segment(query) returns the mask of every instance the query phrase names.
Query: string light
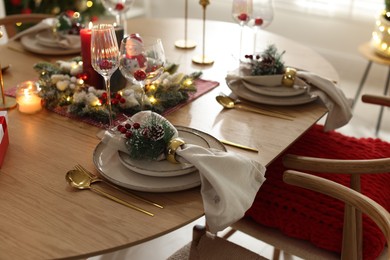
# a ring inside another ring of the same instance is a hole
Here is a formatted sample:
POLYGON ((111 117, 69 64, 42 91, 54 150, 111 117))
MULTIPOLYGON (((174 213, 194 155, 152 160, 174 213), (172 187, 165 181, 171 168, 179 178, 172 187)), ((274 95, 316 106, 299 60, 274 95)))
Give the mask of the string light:
POLYGON ((388 23, 385 17, 390 17, 390 13, 383 12, 377 19, 375 23, 376 27, 372 34, 371 44, 374 48, 378 54, 380 54, 384 56, 390 57, 390 23, 388 23))

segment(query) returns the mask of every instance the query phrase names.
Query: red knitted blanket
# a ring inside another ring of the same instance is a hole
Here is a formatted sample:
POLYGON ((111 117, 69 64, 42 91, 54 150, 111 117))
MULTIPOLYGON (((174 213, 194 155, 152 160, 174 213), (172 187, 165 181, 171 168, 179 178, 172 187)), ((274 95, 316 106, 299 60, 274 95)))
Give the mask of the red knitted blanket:
MULTIPOLYGON (((252 206, 246 214, 260 224, 278 229, 289 236, 307 240, 319 247, 336 252, 341 252, 344 204, 337 200, 324 195, 287 184, 283 183, 282 176, 285 169, 282 164, 282 156, 267 167, 266 180, 261 187, 252 206)), ((337 159, 369 159, 390 157, 390 144, 378 139, 348 137, 334 131, 325 133, 322 126, 316 124, 285 152, 298 155, 337 159)), ((374 200, 390 211, 390 172, 381 174, 367 174, 361 176, 362 193, 374 200)), ((384 237, 380 230, 372 220, 363 214, 363 253, 364 259, 375 259, 382 251, 386 242, 384 237)), ((349 176, 340 174, 315 174, 339 183, 349 186, 349 176)))

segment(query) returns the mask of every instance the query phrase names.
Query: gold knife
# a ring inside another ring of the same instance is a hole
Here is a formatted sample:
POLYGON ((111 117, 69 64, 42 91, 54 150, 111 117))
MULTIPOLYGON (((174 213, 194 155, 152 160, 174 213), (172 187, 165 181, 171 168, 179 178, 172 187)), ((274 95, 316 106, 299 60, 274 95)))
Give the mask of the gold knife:
POLYGON ((257 149, 252 147, 246 146, 239 144, 229 141, 225 140, 220 140, 221 143, 235 147, 240 148, 246 150, 252 151, 254 152, 258 152, 258 150, 257 149))

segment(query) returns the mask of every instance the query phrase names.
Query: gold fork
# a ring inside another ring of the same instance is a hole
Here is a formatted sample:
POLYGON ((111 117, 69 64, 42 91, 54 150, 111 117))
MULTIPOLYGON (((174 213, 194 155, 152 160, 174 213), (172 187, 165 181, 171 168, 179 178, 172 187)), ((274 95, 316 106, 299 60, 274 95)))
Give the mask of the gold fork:
POLYGON ((134 198, 142 201, 152 205, 159 208, 163 208, 164 207, 154 202, 132 193, 106 181, 105 180, 100 178, 94 174, 89 171, 81 165, 79 164, 78 163, 75 167, 76 170, 82 171, 88 175, 91 179, 91 184, 95 182, 103 182, 111 187, 124 193, 134 198))

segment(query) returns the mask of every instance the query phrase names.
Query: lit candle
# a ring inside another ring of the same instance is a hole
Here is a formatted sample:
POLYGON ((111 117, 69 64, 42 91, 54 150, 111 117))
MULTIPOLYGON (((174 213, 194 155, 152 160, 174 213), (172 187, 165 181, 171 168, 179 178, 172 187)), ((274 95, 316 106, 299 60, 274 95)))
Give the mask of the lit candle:
POLYGON ((23 113, 32 114, 37 112, 41 110, 42 108, 41 99, 38 94, 39 90, 39 89, 36 83, 32 81, 25 81, 27 82, 22 82, 17 88, 16 97, 16 101, 18 104, 19 111, 23 113))
POLYGON ((93 24, 90 22, 88 28, 86 29, 81 29, 80 31, 81 45, 81 52, 83 64, 83 73, 86 73, 87 77, 85 81, 85 83, 98 89, 104 89, 104 81, 102 76, 96 72, 92 66, 91 61, 91 40, 92 28, 93 24))

